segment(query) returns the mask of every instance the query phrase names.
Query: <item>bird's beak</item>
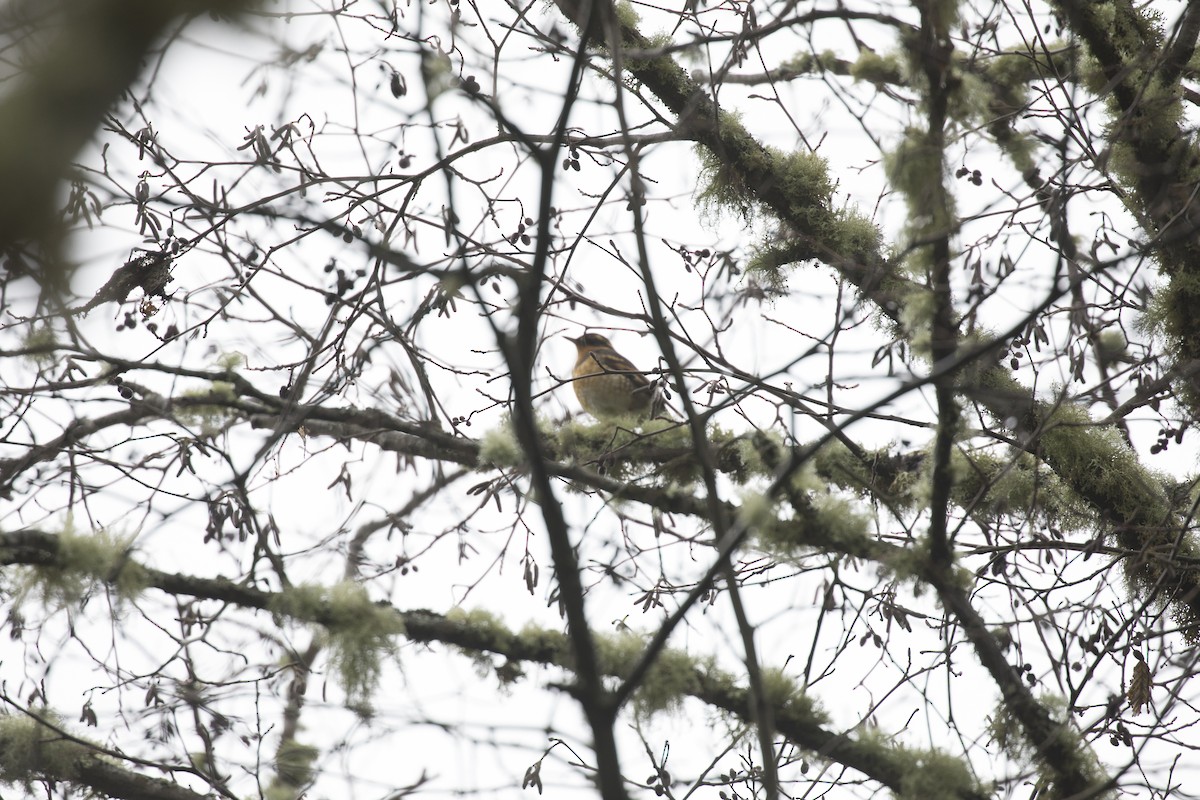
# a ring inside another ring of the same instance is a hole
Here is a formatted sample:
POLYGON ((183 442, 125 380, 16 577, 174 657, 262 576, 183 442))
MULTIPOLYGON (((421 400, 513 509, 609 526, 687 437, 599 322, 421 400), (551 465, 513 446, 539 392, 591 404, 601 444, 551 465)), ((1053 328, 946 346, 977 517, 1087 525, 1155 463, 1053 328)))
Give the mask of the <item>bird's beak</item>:
POLYGON ((575 338, 568 336, 563 337, 570 341, 577 346, 579 345, 579 341, 583 337, 575 338))

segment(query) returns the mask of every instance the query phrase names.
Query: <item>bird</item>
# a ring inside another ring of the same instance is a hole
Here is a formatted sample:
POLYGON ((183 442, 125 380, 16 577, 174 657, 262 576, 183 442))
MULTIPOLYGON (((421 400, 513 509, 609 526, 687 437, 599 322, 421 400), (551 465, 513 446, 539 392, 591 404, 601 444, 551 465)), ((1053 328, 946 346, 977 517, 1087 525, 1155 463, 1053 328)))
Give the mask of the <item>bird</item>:
POLYGON ((665 402, 657 387, 633 363, 616 351, 607 337, 596 333, 586 333, 578 338, 564 337, 576 345, 577 357, 573 372, 575 393, 584 410, 598 419, 604 420, 630 416, 645 419, 657 417, 665 413, 665 402))

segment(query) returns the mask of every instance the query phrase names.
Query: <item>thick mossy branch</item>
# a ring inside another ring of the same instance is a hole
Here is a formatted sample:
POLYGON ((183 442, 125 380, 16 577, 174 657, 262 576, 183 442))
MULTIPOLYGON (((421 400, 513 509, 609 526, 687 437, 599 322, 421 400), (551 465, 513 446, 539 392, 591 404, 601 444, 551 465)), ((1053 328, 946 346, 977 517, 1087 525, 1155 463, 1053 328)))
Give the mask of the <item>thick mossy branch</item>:
POLYGON ((239 417, 238 413, 232 406, 237 397, 234 385, 223 381, 214 381, 210 388, 199 389, 187 391, 179 396, 177 415, 179 419, 189 425, 200 429, 201 437, 213 437, 239 417))
POLYGON ((960 759, 937 749, 922 749, 906 747, 876 730, 867 729, 859 739, 864 748, 877 748, 882 752, 900 755, 907 768, 901 778, 901 787, 895 796, 901 800, 949 800, 982 792, 982 788, 972 775, 970 767, 960 759))
POLYGON ((1122 546, 1139 554, 1123 563, 1129 580, 1146 594, 1170 605, 1174 615, 1193 641, 1200 637, 1200 577, 1194 569, 1178 566, 1186 562, 1195 563, 1200 555, 1194 536, 1180 536, 1188 521, 1160 480, 1143 467, 1117 433, 1106 429, 1097 432, 1086 412, 1070 407, 1059 407, 1042 422, 1038 445, 1041 455, 1056 471, 1074 476, 1073 484, 1082 496, 1105 510, 1122 546))
POLYGON ((1200 636, 1200 586, 1196 572, 1178 565, 1200 558, 1195 536, 1184 527, 1191 504, 1186 498, 1176 498, 1163 481, 1146 469, 1113 428, 1095 424, 1084 410, 1068 405, 1054 405, 1030 400, 1027 391, 999 369, 986 373, 986 388, 978 398, 1001 420, 1012 420, 1030 452, 1050 467, 1075 494, 1096 509, 1115 534, 1121 546, 1139 555, 1123 564, 1132 583, 1145 593, 1169 605, 1173 614, 1192 640, 1200 636))
MULTIPOLYGON (((915 771, 914 754, 920 753, 924 763, 934 764, 933 754, 826 730, 826 716, 793 679, 776 670, 765 670, 763 684, 774 715, 777 730, 802 749, 850 767, 887 786, 898 796, 916 800, 919 795, 906 792, 926 788, 915 771)), ((423 611, 408 615, 406 626, 410 639, 451 642, 471 656, 483 652, 503 655, 512 660, 531 660, 571 669, 570 643, 562 632, 531 627, 514 634, 494 616, 484 611, 459 611, 441 618, 423 611)), ((710 660, 667 649, 635 700, 640 714, 672 709, 690 696, 747 721, 754 701, 733 676, 713 666, 710 660)), ((618 678, 630 673, 643 651, 646 641, 633 633, 597 636, 597 649, 604 672, 618 678)), ((932 797, 961 800, 981 800, 989 795, 973 782, 954 780, 932 797)), ((968 767, 962 764, 957 772, 948 762, 938 762, 941 776, 964 774, 968 767)))
MULTIPOLYGON (((789 226, 781 226, 753 248, 746 265, 747 270, 762 278, 769 286, 782 287, 786 284, 787 267, 813 258, 812 250, 803 237, 797 238, 793 236, 789 226)), ((831 240, 838 251, 857 263, 866 263, 884 251, 882 234, 874 223, 854 209, 834 209, 832 213, 837 224, 829 230, 831 240)))
MULTIPOLYGON (((702 474, 689 427, 679 422, 663 419, 640 420, 632 418, 599 422, 577 419, 553 426, 548 423, 540 426, 545 438, 545 453, 559 462, 601 466, 605 476, 624 482, 652 475, 661 483, 669 483, 677 487, 690 487, 701 481, 702 474)), ((740 484, 759 477, 770 477, 770 472, 758 457, 756 439, 763 434, 741 435, 711 424, 706 429, 707 445, 713 449, 715 466, 719 471, 740 484)), ((485 433, 478 460, 485 466, 522 467, 522 454, 512 449, 514 442, 506 427, 485 433)), ((776 437, 771 440, 781 445, 782 440, 776 437)))
MULTIPOLYGON (((635 711, 644 717, 662 711, 678 711, 687 697, 694 695, 700 688, 699 675, 704 674, 715 680, 735 684, 733 677, 718 670, 710 657, 697 658, 669 648, 662 651, 633 696, 635 711)), ((596 636, 597 654, 601 670, 606 674, 626 678, 631 674, 647 644, 646 638, 629 632, 596 636)))
MULTIPOLYGON (((1179 116, 1168 107, 1178 102, 1177 86, 1145 86, 1137 80, 1155 60, 1146 56, 1159 39, 1152 24, 1127 2, 1061 2, 1057 4, 1072 28, 1085 38, 1106 80, 1114 86, 1114 101, 1122 113, 1112 135, 1134 149, 1130 170, 1139 217, 1155 220, 1158 247, 1172 279, 1172 322, 1168 325, 1185 361, 1200 360, 1200 316, 1191 312, 1200 305, 1200 207, 1191 200, 1192 189, 1200 180, 1192 141, 1176 125, 1179 116), (1133 54, 1143 54, 1137 65, 1130 62, 1133 54)), ((679 129, 710 151, 725 184, 751 192, 755 201, 789 224, 793 205, 775 175, 763 169, 776 159, 730 115, 720 113, 710 97, 665 55, 636 74, 679 118, 679 129)), ((1146 509, 1163 509, 1161 490, 1144 505, 1137 505, 1135 495, 1152 494, 1150 482, 1134 480, 1109 492, 1098 485, 1093 470, 1055 445, 1046 460, 1070 489, 1118 525, 1123 545, 1134 549, 1177 535, 1178 512, 1147 519, 1146 509), (1135 520, 1123 520, 1130 508, 1143 509, 1135 520)), ((849 258, 837 247, 828 227, 830 209, 812 208, 807 221, 822 220, 815 230, 797 230, 791 249, 797 258, 819 258, 836 268, 894 321, 909 298, 901 288, 913 285, 893 270, 879 251, 864 259, 849 258)), ((1004 423, 1016 419, 1018 430, 1033 431, 1054 409, 1032 399, 1001 367, 994 365, 959 375, 962 389, 1004 423)), ((1150 566, 1151 555, 1131 567, 1137 584, 1164 597, 1193 633, 1200 631, 1200 599, 1187 575, 1170 570, 1170 564, 1150 566)), ((1089 463, 1118 463, 1107 435, 1093 427, 1067 438, 1086 450, 1106 452, 1105 458, 1089 463)), ((557 0, 558 7, 577 24, 586 25, 583 15, 594 4, 557 0)), ((625 47, 645 50, 645 38, 627 25, 619 30, 625 47)), ((1183 554, 1191 558, 1196 546, 1191 536, 1182 542, 1183 554)), ((1041 455, 1035 443, 1029 451, 1041 455)))
MULTIPOLYGON (((1171 40, 1162 33, 1160 18, 1152 6, 1136 6, 1126 0, 1095 2, 1088 0, 1060 0, 1054 5, 1091 52, 1095 90, 1109 100, 1112 120, 1109 137, 1113 145, 1108 165, 1128 190, 1123 196, 1128 207, 1146 227, 1154 253, 1170 280, 1165 290, 1164 332, 1173 347, 1168 348, 1178 366, 1200 358, 1200 316, 1194 312, 1200 303, 1200 208, 1193 189, 1200 181, 1200 153, 1194 133, 1186 125, 1180 71, 1167 57, 1171 40)), ((1194 414, 1200 407, 1200 383, 1193 377, 1181 382, 1178 394, 1194 414)))
POLYGON ((124 800, 205 800, 207 795, 193 792, 171 781, 143 776, 120 767, 113 760, 101 755, 82 740, 64 735, 65 726, 50 714, 40 715, 45 723, 30 715, 0 715, 0 783, 20 785, 29 794, 34 794, 33 785, 40 782, 71 784, 96 794, 124 800))
MULTIPOLYGON (((890 271, 882 252, 846 252, 846 242, 882 238, 861 236, 861 217, 850 220, 834 211, 830 204, 832 183, 819 156, 809 153, 787 156, 758 142, 734 116, 721 111, 704 88, 694 80, 669 56, 663 55, 628 65, 633 76, 653 93, 678 117, 677 133, 700 144, 709 163, 711 195, 746 211, 751 203, 775 215, 790 231, 791 247, 798 260, 818 260, 842 271, 879 304, 890 304, 886 290, 890 271), (847 235, 841 228, 851 224, 857 232, 847 235)), ((601 19, 607 14, 600 5, 572 0, 557 0, 558 7, 580 30, 594 30, 593 9, 601 19)), ((652 52, 652 43, 632 25, 617 22, 620 44, 625 50, 641 54, 652 52)))
MULTIPOLYGON (((1054 775, 1041 760, 1036 758, 1038 747, 1028 739, 1025 731, 1005 704, 1000 704, 993 712, 989 726, 993 742, 1007 755, 1017 763, 1030 765, 1039 776, 1037 784, 1039 796, 1054 782, 1054 775)), ((1103 768, 1092 749, 1082 739, 1074 728, 1067 724, 1061 724, 1058 729, 1058 745, 1072 754, 1072 758, 1079 762, 1095 786, 1103 786, 1107 781, 1103 768)), ((1060 696, 1044 696, 1039 699, 1043 706, 1052 709, 1055 716, 1060 719, 1067 719, 1069 715, 1066 701, 1060 696)), ((1094 796, 1100 799, 1115 797, 1115 791, 1097 792, 1094 796)))
MULTIPOLYGON (((302 587, 274 594, 221 579, 206 579, 145 569, 147 585, 171 594, 218 600, 245 608, 269 610, 278 614, 295 614, 298 620, 318 623, 331 630, 362 625, 376 629, 350 638, 361 641, 374 653, 390 649, 392 636, 402 635, 412 642, 452 645, 475 659, 488 653, 508 660, 496 669, 509 681, 524 661, 572 669, 573 657, 569 640, 561 632, 532 627, 514 634, 494 615, 481 611, 457 611, 445 616, 424 610, 403 611, 366 601, 354 584, 329 589, 302 587), (347 616, 362 614, 362 621, 347 620, 347 616)), ((788 677, 780 675, 763 681, 774 707, 776 729, 800 747, 853 768, 899 793, 909 764, 903 757, 824 728, 824 717, 788 677)), ((706 669, 707 660, 672 651, 653 674, 638 701, 646 712, 673 707, 686 695, 748 721, 754 701, 727 672, 706 669)), ((50 563, 57 548, 57 536, 33 531, 0 534, 0 564, 50 563)), ((608 635, 599 647, 607 669, 617 676, 631 670, 645 643, 633 635, 608 635)), ((902 549, 863 537, 851 554, 884 562, 902 549)), ((162 797, 168 800, 198 800, 191 792, 127 794, 106 789, 89 777, 88 785, 116 797, 162 797)), ((304 751, 294 751, 293 778, 304 778, 304 751)), ((106 765, 95 759, 88 763, 89 775, 102 773, 106 765)), ((955 795, 966 800, 982 800, 986 795, 977 791, 955 795)), ((812 544, 819 545, 824 536, 820 531, 810 531, 812 544)))
POLYGON ((43 724, 30 716, 0 715, 0 781, 28 786, 34 781, 49 778, 70 781, 78 780, 77 763, 82 759, 94 756, 94 751, 82 744, 66 738, 55 728, 62 728, 60 720, 52 719, 53 727, 43 724))
MULTIPOLYGON (((1008 452, 1002 455, 987 451, 965 452, 956 448, 951 462, 954 478, 952 494, 955 504, 976 519, 991 521, 1009 520, 1018 525, 1024 520, 1035 519, 1041 524, 1063 531, 1076 531, 1094 526, 1096 519, 1090 508, 1053 472, 1027 452, 1008 452)), ((840 443, 834 442, 819 450, 814 459, 815 473, 832 485, 876 499, 895 509, 913 511, 928 503, 930 458, 925 450, 898 452, 887 449, 871 451, 861 456, 851 452, 840 443)))
MULTIPOLYGON (((740 142, 743 152, 755 161, 748 165, 751 173, 770 171, 789 203, 785 219, 804 230, 809 230, 827 221, 834 188, 825 158, 804 150, 787 153, 772 147, 758 148, 750 146, 752 140, 740 142)), ((744 210, 758 204, 757 188, 744 184, 747 172, 732 165, 707 148, 700 148, 702 166, 697 197, 699 204, 712 210, 729 207, 744 210)), ((722 125, 736 131, 744 130, 739 119, 731 115, 721 117, 722 125)))

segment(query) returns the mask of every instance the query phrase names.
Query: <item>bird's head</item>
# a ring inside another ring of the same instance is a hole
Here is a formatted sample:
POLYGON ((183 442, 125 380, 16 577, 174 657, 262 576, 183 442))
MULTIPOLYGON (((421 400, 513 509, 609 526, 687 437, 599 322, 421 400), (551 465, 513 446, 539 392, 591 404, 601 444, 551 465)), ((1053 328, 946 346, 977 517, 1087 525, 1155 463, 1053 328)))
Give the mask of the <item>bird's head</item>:
POLYGON ((605 336, 595 333, 586 333, 581 336, 576 338, 568 337, 564 337, 575 344, 578 350, 582 352, 599 348, 612 348, 611 342, 605 336))

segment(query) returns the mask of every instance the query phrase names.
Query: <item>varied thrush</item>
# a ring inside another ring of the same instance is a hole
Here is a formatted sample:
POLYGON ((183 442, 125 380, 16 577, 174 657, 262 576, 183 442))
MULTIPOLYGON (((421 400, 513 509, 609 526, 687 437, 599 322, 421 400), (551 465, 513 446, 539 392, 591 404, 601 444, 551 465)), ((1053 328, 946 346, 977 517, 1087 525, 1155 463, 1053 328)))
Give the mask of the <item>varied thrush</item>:
POLYGON ((566 337, 577 347, 577 358, 573 371, 575 393, 584 410, 598 419, 631 416, 646 418, 658 417, 665 413, 665 405, 662 395, 644 373, 616 351, 605 336, 594 333, 587 333, 577 338, 566 337))

